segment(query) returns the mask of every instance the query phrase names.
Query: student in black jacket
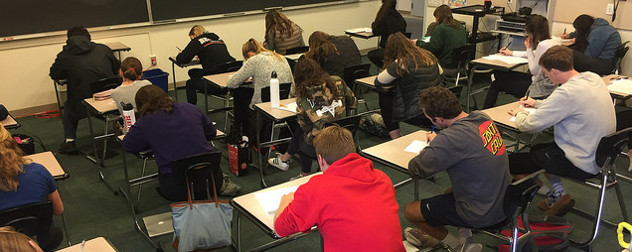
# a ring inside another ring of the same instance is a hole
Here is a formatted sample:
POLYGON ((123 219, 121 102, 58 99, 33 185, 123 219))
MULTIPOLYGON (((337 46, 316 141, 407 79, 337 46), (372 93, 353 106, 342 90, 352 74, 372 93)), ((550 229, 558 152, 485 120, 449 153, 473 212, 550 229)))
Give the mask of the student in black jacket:
POLYGON ((330 75, 335 75, 340 77, 344 77, 344 69, 350 66, 359 65, 361 62, 361 55, 359 50, 354 41, 349 36, 333 36, 321 31, 315 31, 309 38, 309 42, 310 50, 304 55, 308 58, 311 58, 319 63, 322 69, 326 71, 330 75))
POLYGON ((92 42, 88 31, 82 27, 72 27, 67 32, 67 41, 62 51, 58 54, 56 59, 50 69, 50 77, 55 80, 68 79, 67 100, 64 106, 62 122, 63 122, 65 142, 60 146, 59 153, 71 153, 76 151, 74 141, 76 137, 77 124, 80 119, 85 118, 87 114, 85 108, 81 103, 83 99, 91 97, 92 93, 89 84, 100 79, 118 75, 120 63, 114 56, 111 50, 105 45, 92 42))
POLYGON ((386 41, 391 34, 398 32, 405 33, 406 27, 406 22, 400 13, 396 9, 396 0, 382 0, 382 5, 377 13, 375 21, 372 24, 372 33, 375 35, 380 36, 380 43, 378 49, 370 51, 367 56, 371 62, 380 68, 383 68, 384 54, 384 49, 386 46, 386 41))
POLYGON ((196 25, 191 28, 189 35, 191 40, 183 51, 177 55, 176 60, 178 64, 184 64, 189 62, 197 55, 203 68, 204 69, 193 69, 189 70, 189 79, 186 84, 187 101, 193 104, 197 104, 197 90, 204 91, 204 85, 208 85, 207 90, 209 94, 222 95, 226 93, 226 90, 207 83, 203 80, 203 76, 223 72, 218 67, 222 64, 236 60, 230 54, 224 42, 218 35, 208 32, 201 25, 196 25))

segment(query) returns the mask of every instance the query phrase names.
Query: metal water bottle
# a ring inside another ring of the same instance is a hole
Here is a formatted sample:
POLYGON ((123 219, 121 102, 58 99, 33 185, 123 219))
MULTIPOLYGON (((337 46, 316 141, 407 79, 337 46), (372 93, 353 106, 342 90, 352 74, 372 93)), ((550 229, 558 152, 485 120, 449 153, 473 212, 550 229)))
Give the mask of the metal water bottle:
POLYGON ((127 133, 131 127, 135 122, 135 114, 133 105, 130 103, 125 103, 121 101, 122 109, 123 107, 123 113, 124 127, 124 132, 127 133))
POLYGON ((279 108, 280 102, 279 85, 279 81, 277 78, 277 74, 274 70, 271 74, 270 85, 270 97, 271 107, 274 108, 279 108))

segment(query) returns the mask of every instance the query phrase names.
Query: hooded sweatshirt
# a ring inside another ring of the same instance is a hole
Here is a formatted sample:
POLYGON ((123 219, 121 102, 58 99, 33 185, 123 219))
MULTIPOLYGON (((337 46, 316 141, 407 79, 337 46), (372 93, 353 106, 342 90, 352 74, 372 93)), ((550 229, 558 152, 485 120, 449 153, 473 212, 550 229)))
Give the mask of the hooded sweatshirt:
POLYGON ((620 35, 617 30, 608 23, 608 21, 602 18, 595 18, 595 19, 590 29, 590 32, 587 39, 588 44, 586 49, 584 52, 585 55, 590 57, 603 59, 604 60, 611 61, 615 58, 614 54, 617 48, 621 43, 621 39, 620 35))
POLYGON ((284 237, 299 232, 307 232, 315 225, 324 239, 324 250, 328 252, 335 251, 405 251, 402 242, 402 233, 398 214, 399 208, 395 198, 395 190, 389 177, 379 170, 373 168, 371 161, 362 157, 355 153, 352 153, 333 163, 323 174, 312 177, 307 183, 300 186, 294 194, 294 199, 284 210, 275 221, 275 230, 278 235, 284 237))

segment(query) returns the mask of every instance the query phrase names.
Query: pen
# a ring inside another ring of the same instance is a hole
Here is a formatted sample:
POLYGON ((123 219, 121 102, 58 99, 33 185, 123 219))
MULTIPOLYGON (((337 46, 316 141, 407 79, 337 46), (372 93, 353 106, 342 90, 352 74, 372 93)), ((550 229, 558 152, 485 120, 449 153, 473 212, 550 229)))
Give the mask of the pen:
POLYGON ((565 27, 563 33, 564 34, 566 34, 566 30, 567 31, 565 27))
POLYGON ((512 41, 510 41, 506 47, 503 49, 505 50, 509 49, 508 48, 512 43, 512 41))
MULTIPOLYGON (((433 133, 435 129, 435 126, 434 123, 431 129, 430 134, 432 134, 433 133)), ((427 144, 429 144, 429 139, 427 139, 427 144)))
POLYGON ((182 51, 177 45, 176 48, 180 51, 182 51))
POLYGON ((525 95, 526 99, 525 100, 529 98, 529 94, 530 90, 527 90, 526 94, 525 95))

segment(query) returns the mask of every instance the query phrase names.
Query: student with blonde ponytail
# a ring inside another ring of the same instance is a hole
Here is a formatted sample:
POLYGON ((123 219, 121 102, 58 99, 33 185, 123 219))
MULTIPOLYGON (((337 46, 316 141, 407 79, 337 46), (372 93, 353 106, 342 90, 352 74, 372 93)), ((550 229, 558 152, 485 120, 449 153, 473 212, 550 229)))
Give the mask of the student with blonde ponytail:
POLYGON ((112 99, 114 100, 118 109, 121 114, 123 113, 121 102, 127 103, 131 103, 136 111, 139 109, 136 107, 135 98, 136 92, 142 87, 148 85, 152 85, 152 83, 147 80, 141 80, 142 74, 142 64, 137 58, 133 57, 126 57, 123 61, 119 70, 119 73, 123 80, 120 86, 114 89, 111 94, 112 99))

